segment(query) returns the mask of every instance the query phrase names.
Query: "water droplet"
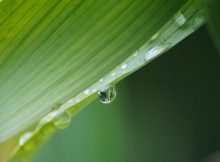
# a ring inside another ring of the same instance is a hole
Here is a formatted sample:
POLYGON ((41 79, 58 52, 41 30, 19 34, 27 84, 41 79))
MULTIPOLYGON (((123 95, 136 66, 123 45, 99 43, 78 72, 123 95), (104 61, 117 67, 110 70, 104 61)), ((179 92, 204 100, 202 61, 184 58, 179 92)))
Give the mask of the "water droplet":
POLYGON ((57 127, 59 129, 63 129, 69 126, 69 125, 71 121, 71 117, 69 113, 68 112, 64 112, 60 114, 55 118, 54 124, 56 128, 57 127))
POLYGON ((155 57, 165 50, 167 46, 157 46, 155 47, 150 49, 145 55, 145 61, 147 61, 155 57))
POLYGON ((99 81, 99 82, 103 82, 103 78, 102 77, 99 81))
POLYGON ((87 89, 83 92, 87 95, 88 95, 90 91, 91 90, 87 89))
POLYGON ((105 87, 104 87, 98 92, 98 96, 99 96, 101 102, 105 104, 108 104, 114 101, 116 97, 116 91, 114 86, 109 86, 109 85, 105 87))
POLYGON ((126 64, 122 64, 121 67, 122 69, 126 69, 127 68, 127 64, 125 63, 126 64))
POLYGON ((178 13, 176 16, 175 21, 178 26, 181 26, 185 24, 187 19, 185 17, 182 13, 178 13))
POLYGON ((19 138, 19 145, 23 145, 31 138, 32 134, 31 132, 28 132, 24 134, 19 138))
POLYGON ((114 72, 113 71, 112 76, 115 76, 117 74, 114 72))
POLYGON ((69 104, 74 104, 74 99, 70 99, 66 102, 69 104))
POLYGON ((138 51, 137 51, 132 55, 135 57, 139 56, 138 55, 138 51))
POLYGON ((57 116, 58 112, 59 111, 53 111, 51 112, 41 119, 40 124, 43 125, 46 123, 50 122, 51 121, 57 116))

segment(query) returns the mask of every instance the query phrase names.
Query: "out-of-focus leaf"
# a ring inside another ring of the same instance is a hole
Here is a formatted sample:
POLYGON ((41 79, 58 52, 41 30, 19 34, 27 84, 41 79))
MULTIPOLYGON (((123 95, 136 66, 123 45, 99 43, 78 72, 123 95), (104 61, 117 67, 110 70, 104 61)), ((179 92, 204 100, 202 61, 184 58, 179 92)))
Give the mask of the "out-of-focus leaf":
POLYGON ((218 0, 203 0, 206 7, 207 14, 208 18, 208 23, 210 30, 212 36, 215 44, 219 51, 220 53, 220 17, 219 19, 220 15, 220 1, 218 0))

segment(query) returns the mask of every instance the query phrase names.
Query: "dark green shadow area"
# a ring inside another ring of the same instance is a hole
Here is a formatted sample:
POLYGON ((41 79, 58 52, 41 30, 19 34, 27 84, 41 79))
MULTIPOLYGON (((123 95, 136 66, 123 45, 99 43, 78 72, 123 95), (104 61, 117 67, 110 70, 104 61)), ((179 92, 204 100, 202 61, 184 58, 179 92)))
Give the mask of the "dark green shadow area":
MULTIPOLYGON (((58 132, 54 136, 39 152, 33 161, 36 162, 98 162, 199 162, 204 160, 220 149, 220 69, 220 58, 205 28, 203 27, 183 41, 174 48, 124 80, 117 85, 118 96, 114 103, 110 105, 103 105, 97 100, 80 113, 72 122, 69 128, 58 132)), ((214 160, 208 160, 208 162, 214 162, 214 160)))

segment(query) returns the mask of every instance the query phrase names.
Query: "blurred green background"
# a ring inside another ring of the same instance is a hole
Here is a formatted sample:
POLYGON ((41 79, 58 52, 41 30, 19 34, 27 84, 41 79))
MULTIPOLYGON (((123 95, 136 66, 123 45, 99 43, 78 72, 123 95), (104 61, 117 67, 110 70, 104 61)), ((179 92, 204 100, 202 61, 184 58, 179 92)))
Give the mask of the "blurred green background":
MULTIPOLYGON (((34 158, 33 162, 139 162, 196 162, 203 161, 220 149, 220 58, 215 48, 205 27, 203 27, 163 55, 117 84, 117 99, 110 105, 103 105, 97 99, 74 118, 68 129, 58 131, 38 153, 34 158)), ((220 158, 207 160, 211 162, 215 160, 220 161, 220 158)))

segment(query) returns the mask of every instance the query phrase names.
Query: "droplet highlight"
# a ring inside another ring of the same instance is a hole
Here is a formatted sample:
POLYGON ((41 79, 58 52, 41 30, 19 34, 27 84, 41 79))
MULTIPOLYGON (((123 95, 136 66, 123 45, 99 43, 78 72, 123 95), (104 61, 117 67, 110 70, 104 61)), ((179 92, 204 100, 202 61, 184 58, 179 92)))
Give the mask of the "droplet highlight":
POLYGON ((160 45, 162 46, 157 46, 152 48, 145 54, 144 59, 146 61, 148 61, 156 57, 163 52, 168 48, 168 45, 160 45))
POLYGON ((68 112, 64 112, 60 114, 55 118, 54 123, 55 127, 59 129, 63 129, 67 127, 68 127, 71 122, 71 116, 68 112))
POLYGON ((28 132, 24 134, 19 138, 19 145, 23 146, 21 145, 23 145, 31 138, 32 134, 31 132, 28 132))
POLYGON ((127 68, 127 64, 122 64, 121 67, 122 69, 126 69, 127 68))
POLYGON ((74 100, 72 99, 71 99, 66 102, 69 104, 74 104, 74 100))
POLYGON ((109 85, 105 87, 104 87, 101 89, 100 90, 98 93, 98 96, 101 102, 105 104, 109 104, 113 102, 115 100, 116 96, 116 90, 114 86, 109 85))
POLYGON ((46 124, 47 123, 51 122, 58 114, 58 111, 53 111, 51 112, 41 119, 39 125, 40 127, 46 124))
POLYGON ((178 13, 176 17, 175 21, 178 26, 181 26, 185 24, 187 20, 183 14, 182 13, 178 13))
POLYGON ((88 90, 87 88, 84 92, 84 94, 88 95, 90 92, 89 88, 88 90))

